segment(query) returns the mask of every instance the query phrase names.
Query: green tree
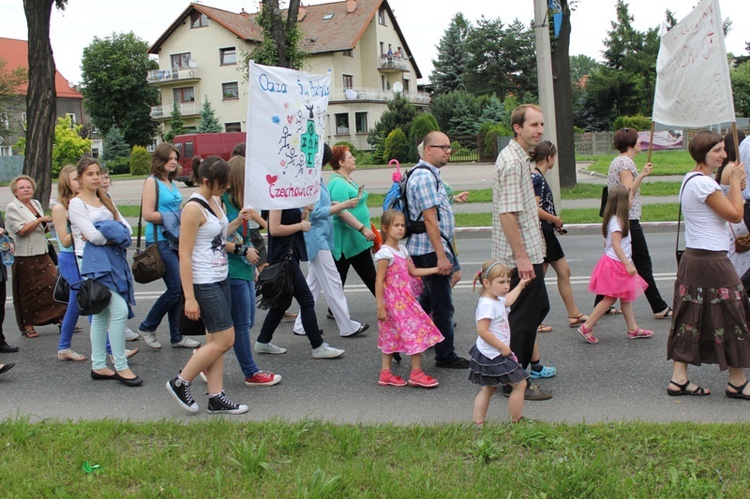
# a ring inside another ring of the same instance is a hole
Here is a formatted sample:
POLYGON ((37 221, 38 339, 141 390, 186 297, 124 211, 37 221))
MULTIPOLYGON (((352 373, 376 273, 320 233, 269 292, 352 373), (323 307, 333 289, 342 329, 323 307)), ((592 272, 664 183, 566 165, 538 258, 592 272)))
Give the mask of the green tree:
POLYGON ((300 48, 300 43, 303 34, 297 21, 299 10, 300 0, 290 0, 287 10, 283 11, 280 7, 279 0, 265 0, 256 19, 263 32, 263 39, 251 52, 244 54, 239 69, 244 75, 248 75, 248 64, 251 59, 260 64, 297 69, 301 69, 304 61, 309 55, 300 48))
POLYGON ((461 90, 435 96, 431 102, 431 110, 436 119, 441 130, 449 135, 460 133, 465 133, 454 130, 461 123, 479 120, 481 113, 481 107, 476 96, 470 92, 461 90))
MULTIPOLYGON (((7 60, 0 58, 0 117, 5 116, 9 117, 17 113, 18 109, 22 107, 21 102, 16 93, 19 86, 28 83, 27 71, 23 68, 17 68, 14 70, 7 69, 7 60)), ((11 134, 17 130, 14 123, 9 121, 6 127, 6 120, 0 120, 0 135, 11 134)))
POLYGON ((409 161, 414 162, 418 161, 419 157, 418 156, 417 146, 430 131, 440 131, 437 121, 433 115, 426 112, 424 112, 417 115, 412 122, 410 127, 408 140, 409 144, 409 153, 408 157, 409 161))
POLYGON ((83 125, 73 125, 69 117, 62 118, 57 118, 57 123, 55 130, 52 161, 53 160, 52 172, 53 176, 57 177, 61 169, 68 164, 75 164, 82 156, 91 151, 92 141, 81 137, 79 132, 83 125))
POLYGON ((37 180, 37 187, 34 196, 41 204, 44 209, 48 208, 51 189, 52 149, 56 114, 55 65, 49 36, 51 11, 54 4, 59 10, 64 10, 68 0, 24 0, 23 4, 28 26, 28 75, 29 81, 26 98, 27 125, 26 136, 28 147, 24 159, 23 173, 37 180))
POLYGON ((397 127, 389 133, 385 140, 384 153, 386 160, 396 159, 400 162, 408 162, 409 145, 406 135, 400 127, 397 127))
POLYGON ((185 133, 184 126, 184 122, 182 116, 176 102, 174 103, 173 108, 171 115, 170 128, 168 132, 163 136, 164 141, 168 142, 172 142, 175 136, 180 135, 185 133))
POLYGON ((368 143, 374 148, 373 159, 374 163, 384 163, 388 158, 385 157, 385 141, 390 132, 399 127, 406 131, 410 129, 412 121, 417 115, 416 107, 411 104, 401 95, 396 95, 393 100, 388 103, 387 110, 382 114, 380 119, 370 131, 368 135, 368 143))
POLYGON ((436 94, 445 93, 457 90, 465 89, 464 76, 466 72, 467 52, 465 44, 467 35, 471 28, 470 22, 459 12, 453 18, 438 45, 438 57, 433 62, 434 69, 430 77, 436 94))
POLYGON ((199 120, 196 131, 200 133, 221 133, 223 129, 219 121, 216 117, 213 109, 209 101, 207 96, 205 96, 199 120))
POLYGON ((95 37, 91 44, 84 48, 81 65, 82 69, 82 93, 85 97, 84 104, 95 126, 105 135, 113 127, 120 128, 128 145, 148 145, 156 134, 157 125, 150 117, 151 107, 159 104, 159 89, 148 85, 146 77, 149 70, 157 69, 159 64, 148 56, 148 44, 131 32, 123 34, 114 34, 103 39, 95 37))
POLYGON ((510 120, 510 118, 502 102, 498 99, 496 95, 492 94, 487 103, 482 109, 480 119, 480 123, 490 122, 497 123, 504 123, 510 120))
POLYGON ((732 69, 730 73, 734 98, 735 114, 739 116, 750 116, 750 61, 747 61, 732 69))
POLYGON ((104 137, 104 146, 102 158, 112 174, 127 173, 129 166, 129 162, 130 148, 124 138, 124 135, 118 127, 112 127, 104 137))
POLYGON ((576 85, 586 76, 592 74, 592 72, 601 67, 601 63, 586 55, 576 55, 570 56, 569 61, 571 84, 576 85))
POLYGON ((130 174, 136 176, 149 175, 151 164, 151 155, 144 146, 134 146, 130 155, 130 174))
POLYGON ((458 99, 454 114, 449 121, 448 134, 451 135, 461 135, 474 134, 477 132, 478 124, 478 116, 472 112, 469 104, 466 99, 458 99))

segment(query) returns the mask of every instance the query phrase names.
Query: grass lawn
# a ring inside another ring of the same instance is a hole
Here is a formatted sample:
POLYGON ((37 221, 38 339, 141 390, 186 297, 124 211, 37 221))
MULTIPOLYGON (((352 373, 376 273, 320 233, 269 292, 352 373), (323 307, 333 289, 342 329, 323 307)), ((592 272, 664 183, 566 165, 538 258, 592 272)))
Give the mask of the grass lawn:
POLYGON ((4 471, 2 488, 4 497, 336 497, 536 497, 565 498, 582 497, 637 498, 712 497, 745 498, 750 488, 750 462, 746 457, 750 442, 750 425, 743 423, 726 424, 668 423, 549 424, 530 421, 515 425, 493 423, 477 429, 470 424, 412 425, 339 425, 317 421, 290 423, 275 420, 239 423, 220 418, 187 424, 165 421, 138 423, 107 420, 76 423, 47 421, 31 424, 25 419, 0 421, 0 468, 4 471))
MULTIPOLYGON (((653 175, 683 175, 695 167, 695 162, 686 150, 681 150, 677 151, 656 151, 652 152, 653 175)), ((595 155, 593 156, 576 156, 577 162, 588 161, 594 161, 594 164, 590 165, 588 169, 605 175, 614 156, 610 155, 595 155)), ((634 158, 639 171, 647 161, 647 152, 643 151, 634 158)))

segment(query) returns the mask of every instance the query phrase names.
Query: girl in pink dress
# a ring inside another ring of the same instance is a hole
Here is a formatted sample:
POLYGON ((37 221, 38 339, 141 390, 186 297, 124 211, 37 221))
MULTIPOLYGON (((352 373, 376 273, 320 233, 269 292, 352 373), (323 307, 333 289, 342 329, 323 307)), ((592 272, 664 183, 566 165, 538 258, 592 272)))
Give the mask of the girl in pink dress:
POLYGON ((398 242, 405 236, 405 223, 403 213, 393 210, 387 210, 382 216, 381 227, 384 243, 374 257, 377 269, 376 286, 377 311, 379 331, 378 347, 383 351, 381 370, 378 384, 382 386, 407 386, 407 381, 391 372, 392 355, 397 352, 403 352, 411 357, 412 371, 408 381, 409 385, 430 388, 438 386, 438 381, 421 371, 421 353, 444 339, 429 317, 424 311, 417 300, 422 290, 422 283, 419 277, 436 274, 437 267, 421 269, 415 268, 406 248, 398 242))
POLYGON ((610 189, 603 217, 602 231, 605 238, 605 253, 599 260, 592 273, 588 289, 592 293, 605 296, 595 307, 588 319, 577 330, 589 344, 595 344, 599 341, 593 334, 593 328, 597 322, 619 298, 623 315, 627 325, 627 336, 631 339, 647 338, 653 336, 653 331, 640 328, 636 322, 631 304, 641 295, 648 286, 644 279, 639 276, 631 257, 632 253, 628 214, 633 201, 630 189, 624 186, 617 186, 610 189))

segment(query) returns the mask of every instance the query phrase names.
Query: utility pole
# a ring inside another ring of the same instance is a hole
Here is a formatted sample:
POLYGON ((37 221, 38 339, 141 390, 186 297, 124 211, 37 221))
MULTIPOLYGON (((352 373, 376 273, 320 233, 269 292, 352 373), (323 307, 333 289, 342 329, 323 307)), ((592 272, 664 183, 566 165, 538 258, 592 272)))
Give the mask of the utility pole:
MULTIPOLYGON (((544 138, 557 144, 556 127, 556 122, 550 42, 548 8, 548 0, 534 0, 535 19, 534 25, 538 78, 539 104, 543 112, 545 125, 544 138)), ((552 189, 558 211, 561 211, 560 185, 558 169, 554 169, 548 171, 545 176, 552 189)))

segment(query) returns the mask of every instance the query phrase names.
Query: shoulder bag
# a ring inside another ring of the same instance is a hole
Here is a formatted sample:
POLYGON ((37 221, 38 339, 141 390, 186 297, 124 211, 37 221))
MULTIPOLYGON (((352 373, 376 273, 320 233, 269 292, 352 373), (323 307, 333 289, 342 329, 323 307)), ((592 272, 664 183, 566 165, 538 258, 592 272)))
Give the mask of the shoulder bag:
POLYGON ((293 279, 293 271, 291 259, 292 255, 292 249, 290 248, 288 255, 280 262, 271 265, 266 268, 259 274, 256 286, 257 305, 261 310, 272 309, 281 309, 286 310, 291 304, 294 290, 293 279))
MULTIPOLYGON (((138 231, 136 246, 136 250, 131 268, 134 280, 139 283, 144 284, 152 282, 163 277, 166 271, 165 266, 160 254, 156 240, 156 224, 154 224, 154 228, 155 241, 143 251, 140 250, 142 227, 142 216, 143 198, 142 198, 139 212, 138 231)), ((159 194, 158 178, 154 177, 155 182, 156 200, 156 206, 158 210, 159 194)))

